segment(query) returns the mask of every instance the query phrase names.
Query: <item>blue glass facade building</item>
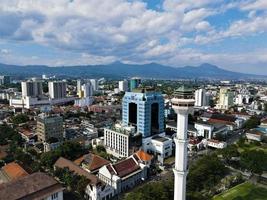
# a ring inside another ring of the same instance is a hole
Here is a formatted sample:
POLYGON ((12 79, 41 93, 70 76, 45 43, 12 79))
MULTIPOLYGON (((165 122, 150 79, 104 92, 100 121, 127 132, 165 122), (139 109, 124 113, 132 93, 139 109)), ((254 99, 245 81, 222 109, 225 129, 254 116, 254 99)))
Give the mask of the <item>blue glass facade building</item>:
POLYGON ((161 93, 150 90, 140 89, 132 92, 126 92, 123 98, 122 105, 122 120, 124 125, 133 125, 137 127, 137 132, 142 134, 143 137, 147 137, 152 136, 156 134, 164 132, 164 101, 163 97, 161 93))

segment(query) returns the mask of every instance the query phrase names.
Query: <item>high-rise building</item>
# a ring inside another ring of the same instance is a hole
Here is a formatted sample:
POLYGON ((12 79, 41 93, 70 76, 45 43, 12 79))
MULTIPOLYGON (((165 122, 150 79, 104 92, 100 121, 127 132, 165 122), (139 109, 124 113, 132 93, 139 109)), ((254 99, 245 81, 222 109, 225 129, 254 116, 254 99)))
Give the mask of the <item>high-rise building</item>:
POLYGON ((36 133, 37 131, 38 140, 39 140, 43 142, 50 142, 48 141, 52 138, 59 140, 57 141, 61 141, 63 137, 63 118, 60 116, 55 116, 57 115, 51 116, 42 115, 37 117, 37 128, 36 133))
POLYGON ((147 137, 152 136, 156 134, 164 132, 164 100, 162 95, 160 92, 156 92, 152 89, 145 88, 147 89, 141 88, 143 89, 137 89, 133 92, 126 92, 123 98, 122 105, 122 110, 123 108, 122 115, 123 125, 127 126, 132 125, 137 127, 137 132, 142 134, 143 137, 147 137))
POLYGON ((49 93, 50 98, 55 99, 65 98, 66 96, 66 82, 60 81, 53 81, 48 83, 49 93))
POLYGON ((43 89, 42 82, 37 80, 27 80, 29 81, 25 81, 21 82, 22 93, 22 97, 37 97, 42 95, 43 93, 43 89))
POLYGON ((206 102, 207 100, 206 90, 204 89, 199 89, 195 91, 195 106, 200 107, 207 106, 208 104, 208 102, 206 102))
POLYGON ((78 96, 81 90, 81 87, 83 83, 83 80, 78 79, 77 82, 77 94, 78 96))
POLYGON ((119 90, 124 92, 128 91, 128 81, 126 80, 122 80, 124 81, 119 81, 119 90))
POLYGON ((3 85, 10 84, 10 76, 5 76, 7 75, 3 76, 0 76, 0 85, 3 85))
POLYGON ((141 83, 141 79, 139 78, 132 78, 130 81, 129 85, 130 89, 129 87, 130 91, 132 91, 137 88, 138 88, 141 83))
POLYGON ((172 106, 177 114, 177 131, 176 136, 174 140, 176 148, 175 153, 175 168, 173 169, 175 178, 174 183, 174 200, 186 200, 186 179, 188 171, 188 166, 187 159, 188 155, 187 151, 188 141, 187 135, 188 123, 188 115, 190 111, 194 105, 193 93, 192 89, 183 86, 174 92, 174 97, 172 100, 172 106))
POLYGON ((93 87, 93 90, 96 91, 98 90, 98 80, 94 79, 90 79, 90 81, 93 87))
POLYGON ((84 84, 83 84, 81 88, 81 90, 84 98, 85 97, 89 97, 93 95, 93 87, 91 83, 92 82, 88 82, 84 84))
POLYGON ((234 104, 234 92, 233 92, 228 88, 222 88, 220 89, 219 98, 219 103, 217 104, 217 108, 220 109, 226 110, 233 106, 234 104))

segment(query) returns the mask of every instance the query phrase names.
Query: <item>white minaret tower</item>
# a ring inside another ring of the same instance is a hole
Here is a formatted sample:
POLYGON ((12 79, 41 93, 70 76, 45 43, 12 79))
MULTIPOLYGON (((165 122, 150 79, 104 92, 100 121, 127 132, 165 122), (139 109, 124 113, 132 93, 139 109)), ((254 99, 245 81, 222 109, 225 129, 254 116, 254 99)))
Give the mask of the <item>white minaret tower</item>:
POLYGON ((193 109, 194 103, 193 90, 187 87, 183 86, 174 92, 174 97, 172 100, 172 107, 177 114, 177 133, 174 139, 176 148, 175 153, 175 168, 173 169, 175 178, 174 187, 174 200, 186 200, 186 179, 188 171, 187 154, 187 150, 188 140, 187 136, 188 122, 188 115, 189 111, 193 109))

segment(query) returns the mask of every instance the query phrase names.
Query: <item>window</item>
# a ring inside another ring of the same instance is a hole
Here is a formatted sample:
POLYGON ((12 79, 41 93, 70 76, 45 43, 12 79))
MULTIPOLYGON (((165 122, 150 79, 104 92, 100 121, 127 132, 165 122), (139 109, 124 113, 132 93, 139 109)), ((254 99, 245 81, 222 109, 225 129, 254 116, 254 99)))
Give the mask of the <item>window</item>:
POLYGON ((56 200, 58 197, 58 193, 53 193, 55 194, 52 194, 51 198, 53 199, 51 200, 56 200))

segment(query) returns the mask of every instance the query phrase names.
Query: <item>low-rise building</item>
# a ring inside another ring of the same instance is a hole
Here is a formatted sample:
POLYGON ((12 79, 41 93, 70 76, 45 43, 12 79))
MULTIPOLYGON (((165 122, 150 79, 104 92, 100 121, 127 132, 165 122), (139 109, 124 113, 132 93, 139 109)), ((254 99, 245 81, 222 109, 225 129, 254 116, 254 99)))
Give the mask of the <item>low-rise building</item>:
POLYGON ((83 155, 83 156, 75 160, 74 163, 82 167, 82 168, 90 173, 97 173, 100 168, 105 165, 108 165, 110 162, 107 160, 97 155, 93 154, 90 153, 90 154, 83 155))
POLYGON ((212 139, 208 139, 207 142, 207 146, 210 147, 218 149, 222 149, 227 147, 227 143, 222 141, 212 139))
POLYGON ((197 130, 197 136, 201 136, 207 139, 211 139, 215 136, 220 134, 222 135, 226 135, 228 131, 228 129, 226 125, 217 123, 211 124, 213 123, 203 121, 199 121, 195 123, 195 127, 197 130))
POLYGON ((60 157, 56 162, 54 165, 55 168, 60 168, 62 169, 67 168, 74 173, 78 175, 86 177, 89 181, 89 182, 85 190, 85 199, 90 200, 96 200, 111 199, 114 195, 114 189, 109 185, 102 181, 96 176, 90 173, 71 161, 62 157, 60 157))
POLYGON ((126 159, 115 164, 111 164, 104 166, 99 169, 99 173, 98 175, 99 179, 109 185, 114 189, 115 193, 115 194, 119 194, 128 190, 143 182, 147 177, 147 166, 143 164, 135 154, 134 155, 126 159))
POLYGON ((165 135, 159 135, 149 138, 144 138, 142 147, 144 151, 149 153, 150 154, 154 155, 157 160, 162 164, 163 164, 164 160, 172 155, 172 147, 173 143, 172 139, 169 138, 164 136, 165 135))
POLYGON ((249 140, 256 141, 260 141, 258 142, 262 141, 264 133, 261 131, 256 129, 252 129, 246 132, 246 138, 249 140))
POLYGON ((16 180, 18 179, 26 176, 29 175, 19 164, 15 162, 11 162, 4 166, 2 168, 0 172, 0 183, 8 182, 11 181, 16 180))
POLYGON ((63 200, 63 188, 60 183, 59 183, 53 178, 45 174, 45 173, 38 172, 32 174, 13 181, 7 183, 1 184, 0 185, 0 199, 7 200, 16 200, 23 199, 28 200, 32 199, 53 200, 63 200))

